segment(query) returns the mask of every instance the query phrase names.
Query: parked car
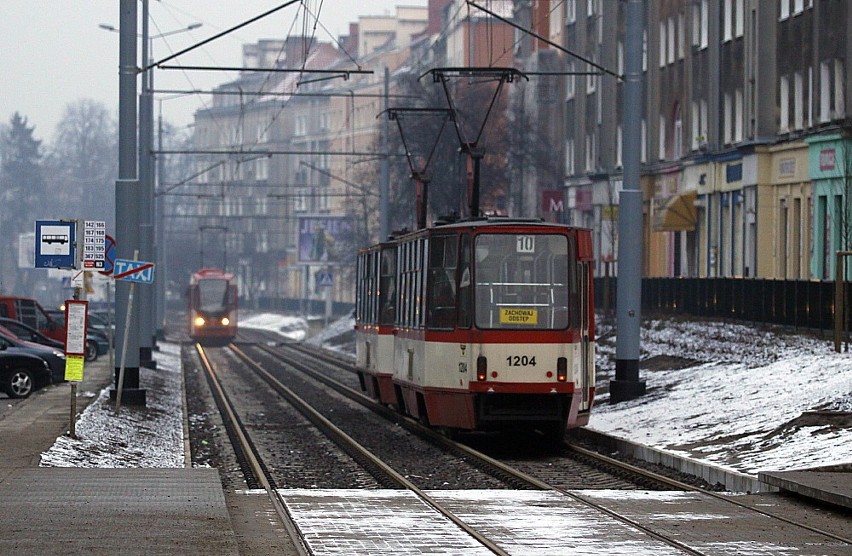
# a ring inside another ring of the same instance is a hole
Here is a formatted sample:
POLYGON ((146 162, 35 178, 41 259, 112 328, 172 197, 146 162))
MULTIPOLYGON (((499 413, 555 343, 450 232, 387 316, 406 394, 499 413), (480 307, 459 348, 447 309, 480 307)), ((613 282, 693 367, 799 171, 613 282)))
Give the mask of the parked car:
POLYGON ((13 319, 0 317, 0 325, 10 331, 20 339, 44 345, 64 351, 64 342, 54 340, 45 336, 35 329, 25 324, 13 319))
POLYGON ((37 388, 49 384, 51 380, 51 371, 44 359, 30 354, 14 352, 0 344, 0 391, 4 392, 9 396, 15 398, 26 398, 37 388))
MULTIPOLYGON (((94 361, 99 356, 108 353, 110 347, 110 343, 106 334, 94 327, 89 320, 86 334, 87 336, 87 341, 85 359, 87 361, 94 361)), ((47 310, 46 312, 52 319, 60 324, 63 330, 65 329, 65 313, 61 310, 47 310)))
POLYGON ((7 329, 0 325, 0 349, 6 349, 13 353, 25 353, 39 357, 47 362, 50 370, 51 377, 50 381, 57 383, 64 381, 65 371, 65 362, 66 358, 64 352, 58 349, 20 339, 7 329))
POLYGON ((11 318, 38 330, 42 334, 50 338, 61 342, 65 341, 64 315, 60 322, 52 318, 38 302, 33 299, 14 296, 0 296, 0 317, 11 318))
POLYGON ((114 337, 115 324, 114 319, 106 311, 96 310, 94 311, 89 311, 88 314, 90 322, 94 327, 109 336, 110 330, 111 329, 114 337))

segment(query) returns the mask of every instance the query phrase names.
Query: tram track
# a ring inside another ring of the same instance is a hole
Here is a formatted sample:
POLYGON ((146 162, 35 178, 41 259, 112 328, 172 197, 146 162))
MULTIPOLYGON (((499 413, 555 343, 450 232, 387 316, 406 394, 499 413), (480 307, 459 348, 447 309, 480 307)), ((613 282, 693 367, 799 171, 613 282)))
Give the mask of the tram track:
MULTIPOLYGON (((642 531, 688 554, 703 554, 678 541, 660 535, 638 521, 617 513, 574 490, 567 489, 536 478, 534 469, 533 474, 523 473, 501 461, 490 458, 442 436, 412 420, 408 419, 358 393, 353 397, 360 403, 384 414, 388 418, 430 438, 456 453, 464 453, 464 457, 478 459, 483 467, 497 469, 496 474, 502 477, 512 477, 508 481, 523 484, 528 488, 553 490, 595 508, 608 515, 642 531)), ((632 477, 641 477, 637 481, 646 486, 651 483, 656 488, 695 492, 729 504, 733 504, 747 510, 841 543, 852 544, 852 539, 791 519, 738 502, 725 495, 721 495, 602 455, 596 452, 574 445, 566 445, 566 449, 572 453, 574 457, 594 462, 598 465, 616 469, 632 477)), ((313 351, 289 345, 280 346, 258 345, 259 348, 277 357, 281 357, 279 350, 283 348, 298 351, 301 357, 316 356, 313 351)), ((337 365, 339 375, 341 368, 352 373, 352 367, 341 358, 333 356, 317 357, 322 360, 322 365, 337 365)), ((309 371, 325 384, 330 385, 334 382, 316 371, 309 371)), ((349 386, 342 387, 351 390, 349 386)))
MULTIPOLYGON (((494 469, 488 472, 515 488, 551 490, 598 511, 673 548, 679 552, 689 554, 709 554, 656 531, 653 526, 620 513, 596 501, 593 496, 584 496, 582 492, 556 486, 536 475, 535 468, 530 474, 520 472, 512 466, 517 462, 506 460, 502 461, 484 456, 462 444, 454 442, 430 429, 425 428, 414 421, 400 415, 391 409, 377 404, 357 391, 357 378, 348 370, 341 371, 341 366, 346 367, 346 362, 335 356, 322 358, 322 362, 307 363, 306 358, 315 354, 312 350, 298 349, 296 355, 291 348, 296 346, 272 342, 243 342, 238 345, 232 345, 228 348, 238 357, 242 364, 261 374, 268 373, 272 381, 281 382, 267 370, 282 365, 280 358, 287 357, 287 367, 308 369, 312 380, 317 380, 329 388, 335 381, 327 375, 336 375, 348 384, 332 387, 354 392, 351 398, 374 411, 382 412, 384 417, 415 434, 430 437, 430 442, 434 442, 471 462, 478 467, 494 469), (280 350, 286 350, 288 354, 283 356, 280 350), (265 358, 263 364, 255 360, 265 358)), ((438 512, 442 504, 433 499, 420 487, 402 476, 403 482, 392 480, 393 486, 383 488, 407 488, 418 496, 425 495, 424 502, 438 512)), ((690 485, 669 479, 657 477, 663 488, 705 492, 690 485)), ((814 528, 807 527, 810 531, 844 543, 852 543, 849 539, 814 528)), ((583 458, 601 459, 600 454, 578 447, 570 447, 569 451, 580 453, 583 458)), ((495 542, 489 550, 497 554, 506 554, 495 542)), ((623 462, 610 459, 605 465, 624 466, 623 462)), ((646 470, 635 468, 628 472, 650 475, 646 470)), ((456 517, 458 526, 463 528, 464 521, 456 517)), ((792 520, 785 520, 788 524, 802 526, 792 520)), ((720 495, 719 499, 731 502, 725 497, 720 495)), ((765 513, 770 519, 779 517, 765 513)), ((755 509, 742 504, 742 508, 755 509)), ((274 478, 270 484, 275 485, 274 478)), ((300 369, 299 373, 307 372, 300 369)))

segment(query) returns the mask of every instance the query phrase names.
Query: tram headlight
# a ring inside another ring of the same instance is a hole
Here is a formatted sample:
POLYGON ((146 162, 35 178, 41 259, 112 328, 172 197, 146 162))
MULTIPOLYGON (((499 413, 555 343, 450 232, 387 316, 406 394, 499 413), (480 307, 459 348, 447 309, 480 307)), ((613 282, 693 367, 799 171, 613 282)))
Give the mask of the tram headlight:
POLYGON ((202 316, 197 316, 194 321, 194 325, 197 327, 201 327, 205 325, 205 320, 202 316))
POLYGON ((487 358, 481 354, 477 359, 477 381, 485 381, 487 378, 487 358))
POLYGON ((221 322, 222 325, 224 326, 228 326, 230 323, 230 321, 228 317, 222 317, 221 322))
POLYGON ((567 382, 567 357, 559 357, 557 360, 557 382, 567 382))

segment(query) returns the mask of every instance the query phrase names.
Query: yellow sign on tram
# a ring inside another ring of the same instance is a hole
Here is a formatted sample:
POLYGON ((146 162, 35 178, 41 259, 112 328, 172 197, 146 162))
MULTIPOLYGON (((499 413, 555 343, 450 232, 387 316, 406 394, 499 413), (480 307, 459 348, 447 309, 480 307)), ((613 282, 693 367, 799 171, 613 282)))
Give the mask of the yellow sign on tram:
POLYGON ((500 324, 530 325, 534 325, 538 324, 538 309, 522 308, 500 308, 499 318, 500 324))

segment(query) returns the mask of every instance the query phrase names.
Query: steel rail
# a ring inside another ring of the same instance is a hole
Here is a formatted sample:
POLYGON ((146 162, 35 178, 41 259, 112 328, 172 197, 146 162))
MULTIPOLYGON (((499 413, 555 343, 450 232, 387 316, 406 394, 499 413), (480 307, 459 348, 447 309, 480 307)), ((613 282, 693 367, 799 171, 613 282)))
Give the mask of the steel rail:
MULTIPOLYGON (((291 516, 277 492, 266 468, 262 464, 254 446, 249 440, 248 434, 218 378, 215 368, 200 343, 195 346, 218 407, 223 419, 231 426, 225 425, 238 456, 241 454, 250 468, 250 472, 252 476, 266 492, 268 497, 293 543, 299 556, 307 556, 311 554, 295 527, 291 516)), ((247 483, 251 483, 247 476, 247 483)))
MULTIPOLYGON (((331 437, 336 443, 348 452, 352 450, 358 453, 359 457, 369 462, 371 467, 379 470, 399 485, 415 494, 420 499, 452 522, 495 554, 502 556, 510 556, 493 541, 470 526, 451 511, 411 482, 353 439, 323 416, 244 352, 236 344, 232 344, 228 347, 249 367, 253 370, 299 411, 316 425, 320 422, 322 431, 331 437)), ((254 346, 260 348, 264 346, 254 346)))

